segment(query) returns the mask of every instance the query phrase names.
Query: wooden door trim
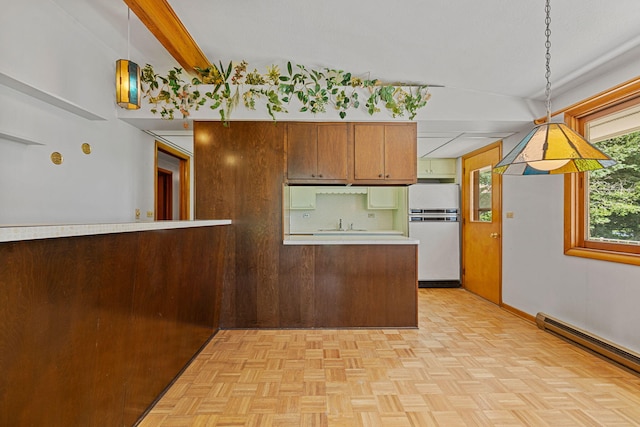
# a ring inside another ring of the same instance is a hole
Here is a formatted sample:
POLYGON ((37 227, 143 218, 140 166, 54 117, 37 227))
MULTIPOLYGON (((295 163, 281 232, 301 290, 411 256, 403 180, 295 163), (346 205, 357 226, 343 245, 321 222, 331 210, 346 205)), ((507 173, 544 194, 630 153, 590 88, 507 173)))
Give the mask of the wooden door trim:
MULTIPOLYGON (((158 184, 157 180, 158 162, 158 152, 160 151, 179 159, 180 163, 180 168, 179 172, 180 176, 180 181, 179 220, 190 220, 190 208, 191 186, 190 180, 191 160, 190 156, 168 145, 156 140, 155 142, 154 161, 154 205, 157 206, 157 192, 158 184)), ((154 219, 156 216, 154 213, 154 219)))
MULTIPOLYGON (((465 181, 465 161, 470 158, 474 157, 485 152, 498 148, 499 152, 499 157, 502 158, 503 154, 503 142, 501 140, 473 151, 462 156, 461 161, 462 172, 461 173, 461 219, 462 223, 461 232, 461 241, 464 248, 466 225, 470 219, 469 216, 469 211, 468 195, 470 191, 469 183, 465 181)), ((499 223, 500 242, 499 261, 500 265, 498 277, 499 281, 498 288, 499 293, 498 300, 498 305, 503 307, 502 294, 502 234, 503 230, 502 215, 497 216, 499 223)), ((502 175, 497 174, 493 174, 493 178, 498 182, 500 190, 496 195, 498 198, 498 203, 501 209, 502 214, 502 175)), ((461 249, 461 259, 462 271, 465 271, 466 261, 464 255, 465 251, 461 249)), ((462 276, 462 286, 465 287, 464 282, 464 275, 462 276)))

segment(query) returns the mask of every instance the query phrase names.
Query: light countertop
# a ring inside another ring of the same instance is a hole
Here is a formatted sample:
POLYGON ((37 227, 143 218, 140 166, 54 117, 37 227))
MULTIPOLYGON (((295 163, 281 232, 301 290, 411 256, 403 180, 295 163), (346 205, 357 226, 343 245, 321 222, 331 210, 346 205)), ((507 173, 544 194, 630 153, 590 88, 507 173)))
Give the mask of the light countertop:
POLYGON ((204 220, 182 221, 154 221, 126 223, 98 224, 76 224, 54 225, 32 225, 0 227, 0 242, 6 242, 54 238, 129 232, 174 229, 226 225, 231 224, 231 220, 224 219, 222 220, 204 220))
POLYGON ((403 231, 389 230, 357 230, 325 230, 303 231, 290 232, 289 235, 346 235, 344 236, 353 235, 363 236, 368 235, 375 236, 392 235, 399 236, 403 235, 403 231))
POLYGON ((399 235, 354 235, 335 234, 331 235, 287 235, 283 241, 283 245, 417 245, 419 240, 399 235))

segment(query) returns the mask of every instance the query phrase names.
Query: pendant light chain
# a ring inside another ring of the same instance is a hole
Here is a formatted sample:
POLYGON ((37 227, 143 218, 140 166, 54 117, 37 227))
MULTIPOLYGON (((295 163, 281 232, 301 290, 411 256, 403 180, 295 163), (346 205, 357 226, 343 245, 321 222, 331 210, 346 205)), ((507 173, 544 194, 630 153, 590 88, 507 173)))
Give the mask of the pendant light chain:
POLYGON ((546 123, 538 125, 521 140, 493 169, 494 173, 505 175, 535 175, 558 174, 581 172, 600 169, 614 165, 616 162, 593 145, 561 121, 557 123, 551 123, 551 72, 550 63, 551 57, 550 0, 546 0, 545 4, 546 68, 546 86, 545 90, 547 115, 546 123))
POLYGON ((127 19, 127 60, 130 60, 130 8, 128 8, 127 19))
POLYGON ((130 24, 131 9, 127 7, 127 59, 118 59, 116 62, 116 102, 118 106, 127 109, 139 109, 141 101, 140 78, 140 67, 135 63, 130 60, 130 37, 131 33, 130 24))
POLYGON ((546 23, 546 28, 545 32, 546 40, 545 44, 546 50, 546 74, 545 72, 546 84, 545 92, 546 98, 546 103, 547 123, 550 123, 551 115, 551 84, 550 80, 551 72, 550 64, 551 56, 550 50, 551 46, 550 37, 551 33, 550 26, 551 21, 550 14, 550 0, 546 0, 545 10, 546 14, 545 25, 546 23))

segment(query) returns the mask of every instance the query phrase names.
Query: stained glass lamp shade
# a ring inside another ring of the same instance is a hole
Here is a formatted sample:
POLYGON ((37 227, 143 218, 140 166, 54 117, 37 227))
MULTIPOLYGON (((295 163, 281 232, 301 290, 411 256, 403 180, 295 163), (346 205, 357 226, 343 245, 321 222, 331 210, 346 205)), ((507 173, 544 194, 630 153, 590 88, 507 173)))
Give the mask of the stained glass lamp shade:
POLYGON ((128 109, 139 109, 141 104, 140 77, 140 67, 135 63, 129 60, 120 59, 116 63, 116 102, 120 107, 128 109))
POLYGON ((551 123, 551 98, 550 37, 551 33, 550 26, 550 0, 545 0, 546 70, 546 86, 545 90, 547 119, 546 123, 537 126, 510 152, 494 167, 493 172, 498 174, 517 175, 534 175, 557 174, 580 172, 601 169, 617 163, 563 123, 551 123))
POLYGON ((563 123, 546 123, 536 127, 510 152, 494 167, 494 173, 510 175, 534 175, 572 173, 600 169, 613 165, 617 163, 563 123))
POLYGON ((141 104, 141 92, 140 88, 141 74, 140 67, 135 63, 129 60, 130 34, 130 10, 128 7, 127 12, 127 59, 120 59, 116 61, 116 101, 119 106, 126 109, 139 109, 141 104))

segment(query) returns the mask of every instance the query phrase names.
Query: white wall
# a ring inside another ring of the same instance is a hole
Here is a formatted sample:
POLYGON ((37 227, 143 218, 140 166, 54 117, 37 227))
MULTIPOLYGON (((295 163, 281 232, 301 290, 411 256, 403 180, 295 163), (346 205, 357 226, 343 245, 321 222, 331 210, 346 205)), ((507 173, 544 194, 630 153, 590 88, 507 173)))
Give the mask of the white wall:
MULTIPOLYGON (((505 176, 503 180, 503 216, 508 212, 514 212, 514 219, 503 218, 503 303, 533 315, 542 312, 572 324, 640 353, 640 334, 637 329, 640 324, 640 267, 563 255, 563 199, 564 185, 562 176, 505 176)), ((619 81, 612 83, 609 75, 592 75, 589 81, 578 88, 579 92, 562 94, 566 103, 574 103, 586 97, 585 92, 593 95, 632 78, 639 68, 638 64, 625 75, 618 75, 619 81)), ((521 134, 505 140, 504 153, 508 152, 525 135, 521 134)), ((554 109, 561 109, 564 105, 556 105, 554 109)))
POLYGON ((117 222, 134 221, 136 207, 144 213, 153 209, 153 159, 154 141, 152 137, 117 119, 114 98, 115 62, 123 53, 113 51, 51 1, 23 2, 4 2, 0 23, 0 77, 19 82, 23 89, 16 90, 14 85, 0 85, 0 132, 38 142, 44 145, 25 145, 0 137, 0 225, 56 223, 117 222), (24 87, 75 109, 97 116, 103 120, 91 120, 25 93, 24 87), (64 156, 63 165, 55 166, 48 157, 56 150, 64 156), (88 156, 81 151, 81 144, 87 142, 93 147, 92 153, 88 156))

